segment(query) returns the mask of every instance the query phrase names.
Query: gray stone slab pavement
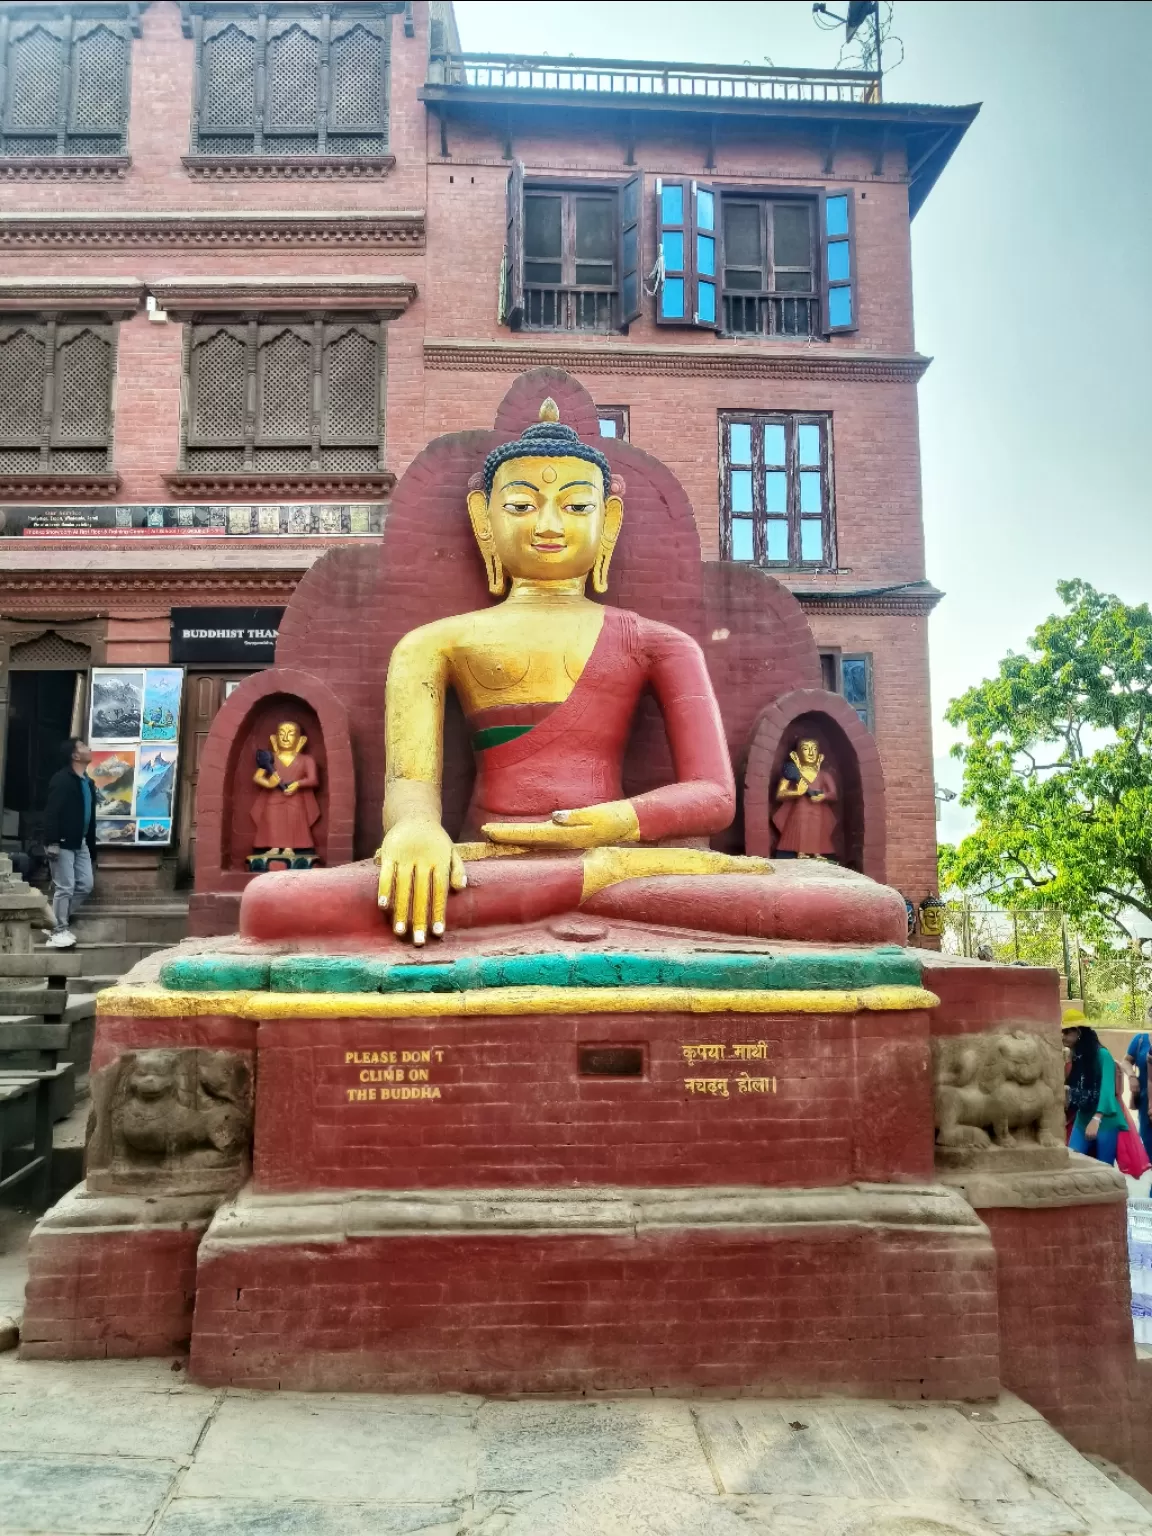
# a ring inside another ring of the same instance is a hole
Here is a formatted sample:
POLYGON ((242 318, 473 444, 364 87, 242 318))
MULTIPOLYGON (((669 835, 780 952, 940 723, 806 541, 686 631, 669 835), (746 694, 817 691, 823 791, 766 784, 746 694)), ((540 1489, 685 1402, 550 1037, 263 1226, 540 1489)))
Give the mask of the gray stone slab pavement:
MULTIPOLYGON (((1152 1494, 1074 1451, 1034 1410, 1011 1396, 978 1408, 943 1403, 897 1404, 853 1400, 679 1399, 638 1394, 614 1399, 493 1401, 474 1397, 260 1393, 196 1388, 174 1361, 33 1362, 0 1353, 0 1533, 7 1536, 827 1536, 1152 1536, 1152 1494)), ((24 1273, 21 1240, 0 1251, 0 1311, 20 1311, 24 1273)))
POLYGON ((942 1403, 894 1404, 846 1400, 680 1399, 633 1396, 621 1399, 496 1401, 464 1396, 414 1397, 213 1391, 190 1385, 170 1361, 28 1362, 0 1355, 0 1530, 7 1536, 627 1536, 1109 1536, 1152 1531, 1152 1497, 1119 1483, 1073 1449, 1035 1412, 1011 1396, 979 1409, 942 1403))

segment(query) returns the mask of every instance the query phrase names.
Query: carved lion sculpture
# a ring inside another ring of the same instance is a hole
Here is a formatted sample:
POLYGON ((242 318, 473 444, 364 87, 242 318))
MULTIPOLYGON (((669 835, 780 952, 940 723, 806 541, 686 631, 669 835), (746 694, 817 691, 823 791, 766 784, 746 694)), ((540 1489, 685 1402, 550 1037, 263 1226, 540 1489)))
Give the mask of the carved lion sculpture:
POLYGON ((201 1051, 190 1064, 182 1051, 156 1049, 139 1052, 124 1060, 112 1112, 114 1141, 137 1153, 185 1158, 209 1164, 231 1160, 247 1141, 250 1116, 248 1105, 248 1073, 246 1064, 233 1053, 201 1051))
POLYGON ((149 1184, 175 1189, 189 1183, 194 1189, 238 1182, 246 1172, 252 1117, 251 1071, 247 1059, 239 1053, 196 1048, 156 1049, 127 1052, 95 1076, 92 1085, 94 1114, 88 1149, 89 1188, 138 1187, 149 1184))
POLYGON ((1009 1148, 1017 1146, 1016 1132, 1024 1132, 1028 1141, 1046 1148, 1064 1146, 1064 1103, 1062 1062, 1057 1046, 1037 1033, 1019 1030, 940 1039, 933 1044, 937 1144, 947 1147, 984 1148, 993 1146, 1009 1148))

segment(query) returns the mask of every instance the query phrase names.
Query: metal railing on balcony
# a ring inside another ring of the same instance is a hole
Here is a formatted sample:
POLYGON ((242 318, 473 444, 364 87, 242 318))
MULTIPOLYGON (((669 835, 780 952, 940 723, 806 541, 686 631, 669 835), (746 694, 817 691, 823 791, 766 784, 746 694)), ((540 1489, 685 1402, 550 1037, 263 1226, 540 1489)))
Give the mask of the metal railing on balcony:
POLYGON ((463 53, 432 55, 427 83, 517 93, 550 92, 617 97, 640 96, 734 101, 879 102, 881 75, 870 71, 793 69, 499 54, 463 53))
POLYGON ((526 329, 590 330, 604 332, 614 330, 617 295, 615 291, 535 286, 525 287, 525 299, 523 325, 526 329))
POLYGON ((724 298, 724 328, 727 334, 766 336, 809 337, 819 334, 820 302, 818 294, 800 295, 790 293, 725 293, 724 298))

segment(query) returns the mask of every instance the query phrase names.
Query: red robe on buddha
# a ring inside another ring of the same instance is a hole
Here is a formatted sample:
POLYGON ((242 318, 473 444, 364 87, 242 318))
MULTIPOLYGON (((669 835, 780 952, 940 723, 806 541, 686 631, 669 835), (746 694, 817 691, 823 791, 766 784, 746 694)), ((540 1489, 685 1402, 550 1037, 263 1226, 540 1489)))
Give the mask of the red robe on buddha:
MULTIPOLYGON (((632 797, 643 843, 711 834, 728 826, 735 812, 735 787, 723 725, 701 648, 687 634, 625 610, 606 607, 603 626, 589 660, 567 699, 560 704, 486 710, 470 718, 478 771, 463 836, 474 841, 485 821, 550 819, 551 813, 623 798, 622 769, 632 719, 643 690, 650 686, 661 709, 677 781, 632 797)), ((448 930, 504 924, 526 925, 575 910, 633 921, 763 937, 839 937, 847 941, 901 942, 907 930, 903 898, 862 881, 844 890, 833 914, 826 891, 814 885, 800 892, 772 875, 740 874, 647 877, 624 880, 582 902, 583 870, 581 855, 557 852, 469 861, 467 889, 448 896, 448 930)), ((389 917, 377 904, 377 868, 371 860, 337 869, 264 875, 245 889, 239 930, 247 937, 266 940, 298 938, 391 939, 389 917)))

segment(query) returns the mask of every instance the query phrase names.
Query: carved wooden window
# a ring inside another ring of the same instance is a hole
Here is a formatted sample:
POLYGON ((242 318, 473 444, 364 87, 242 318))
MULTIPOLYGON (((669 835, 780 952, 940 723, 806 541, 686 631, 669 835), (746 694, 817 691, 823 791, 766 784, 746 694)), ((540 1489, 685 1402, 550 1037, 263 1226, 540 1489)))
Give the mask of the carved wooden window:
POLYGON ((831 451, 831 418, 823 414, 790 415, 731 412, 720 416, 720 462, 721 558, 778 567, 831 567, 835 562, 831 451))
POLYGON ((387 152, 389 117, 389 19, 384 5, 323 3, 307 4, 212 4, 198 7, 194 18, 198 64, 197 108, 193 147, 197 153, 227 156, 374 156, 387 152))
POLYGON ((124 153, 127 128, 131 23, 128 5, 58 4, 0 5, 0 154, 7 156, 118 156, 124 153))
POLYGON ((871 653, 849 655, 838 651, 828 650, 820 652, 820 658, 823 686, 828 691, 842 695, 855 711, 863 724, 870 730, 874 730, 874 711, 872 677, 873 669, 871 653))
POLYGON ((106 320, 69 314, 6 317, 0 327, 0 474, 99 473, 110 469, 112 434, 112 396, 115 358, 115 327, 106 320))
POLYGON ((316 470, 334 473, 374 472, 383 469, 382 376, 385 349, 382 323, 370 317, 222 317, 193 323, 189 336, 184 468, 206 472, 297 473, 316 470))

